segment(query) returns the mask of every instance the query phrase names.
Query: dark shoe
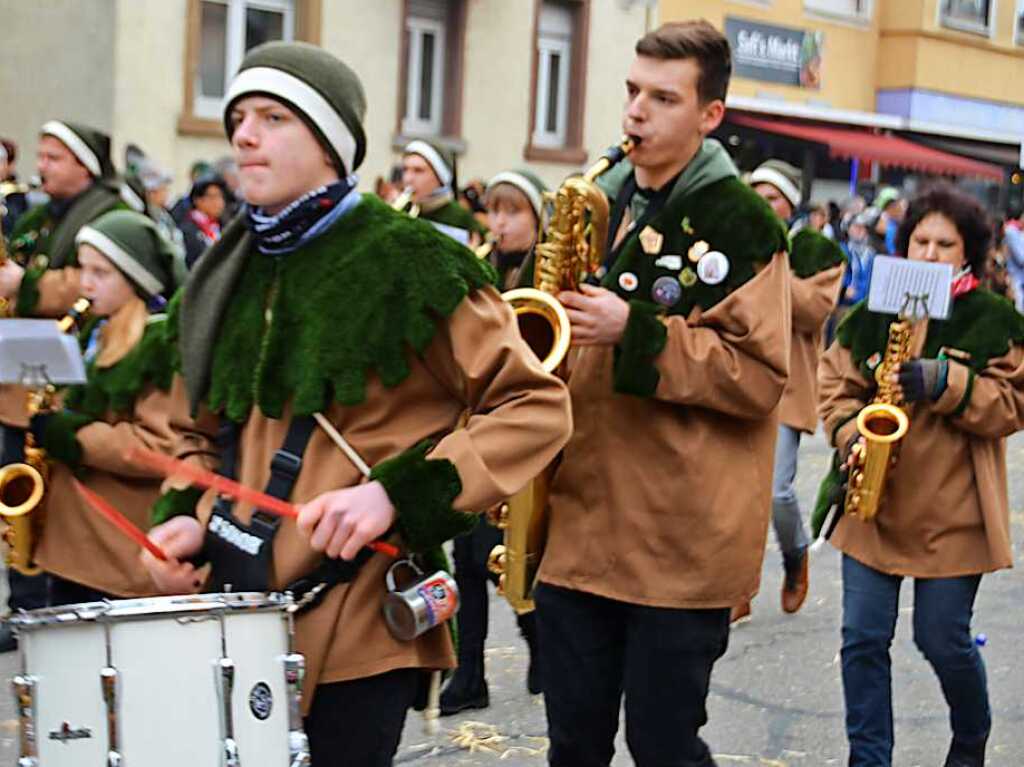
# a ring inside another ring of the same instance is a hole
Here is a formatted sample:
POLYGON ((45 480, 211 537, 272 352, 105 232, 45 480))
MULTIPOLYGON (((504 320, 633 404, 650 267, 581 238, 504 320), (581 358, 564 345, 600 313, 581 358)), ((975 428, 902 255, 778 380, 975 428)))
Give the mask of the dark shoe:
POLYGON ((18 642, 17 638, 8 624, 5 623, 0 626, 0 653, 6 653, 14 651, 18 649, 18 642))
POLYGON ((787 563, 785 570, 785 575, 781 595, 781 603, 783 611, 790 614, 798 612, 806 600, 809 587, 809 557, 805 549, 798 563, 791 565, 787 563))
POLYGON ((751 619, 751 602, 748 600, 732 607, 730 613, 730 624, 737 625, 747 622, 751 619))
POLYGON ((967 745, 953 739, 943 767, 984 767, 985 761, 986 741, 984 740, 977 744, 967 745))
POLYGON ((465 662, 456 669, 455 673, 441 694, 440 699, 440 716, 449 716, 465 710, 487 708, 489 704, 489 694, 483 671, 483 663, 482 658, 478 661, 465 662))

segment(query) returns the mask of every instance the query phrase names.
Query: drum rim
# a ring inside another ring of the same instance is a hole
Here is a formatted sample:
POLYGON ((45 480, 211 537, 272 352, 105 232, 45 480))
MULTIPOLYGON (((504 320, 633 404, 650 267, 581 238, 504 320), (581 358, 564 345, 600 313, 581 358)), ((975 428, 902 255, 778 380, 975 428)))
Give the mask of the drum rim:
POLYGON ((230 592, 189 595, 177 595, 89 602, 19 612, 10 616, 7 621, 18 631, 110 621, 143 620, 159 617, 274 610, 285 611, 293 606, 294 601, 290 595, 277 592, 230 592))

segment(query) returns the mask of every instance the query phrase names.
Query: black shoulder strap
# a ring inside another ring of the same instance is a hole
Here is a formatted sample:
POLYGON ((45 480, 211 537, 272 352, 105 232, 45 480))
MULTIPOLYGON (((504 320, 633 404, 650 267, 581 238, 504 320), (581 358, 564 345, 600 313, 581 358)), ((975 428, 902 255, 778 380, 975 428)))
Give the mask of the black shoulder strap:
MULTIPOLYGON (((270 477, 265 488, 265 493, 285 501, 290 497, 302 467, 304 455, 316 425, 314 416, 295 416, 291 422, 282 447, 275 452, 271 460, 270 477)), ((221 453, 220 473, 224 476, 235 479, 237 475, 238 452, 242 428, 241 424, 227 420, 219 430, 216 441, 221 453)), ((263 528, 272 535, 280 523, 279 517, 257 510, 252 517, 251 527, 263 528)))

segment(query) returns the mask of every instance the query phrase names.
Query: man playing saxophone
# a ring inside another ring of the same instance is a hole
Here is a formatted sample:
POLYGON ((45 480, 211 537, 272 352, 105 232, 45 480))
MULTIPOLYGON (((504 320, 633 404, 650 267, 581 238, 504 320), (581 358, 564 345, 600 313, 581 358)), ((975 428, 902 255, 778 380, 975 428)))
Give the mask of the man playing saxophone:
POLYGON ((568 312, 577 353, 570 378, 575 430, 552 482, 550 533, 535 592, 552 765, 609 765, 624 694, 628 745, 636 765, 711 765, 710 751, 697 732, 707 719, 705 708, 711 670, 727 646, 730 606, 757 592, 768 523, 777 406, 787 378, 790 340, 790 293, 786 235, 766 203, 742 183, 722 145, 705 137, 720 124, 732 64, 727 40, 707 22, 667 24, 639 40, 626 83, 624 131, 638 143, 628 159, 602 177, 611 206, 609 247, 600 285, 558 295, 568 312))
MULTIPOLYGON (((977 286, 991 234, 985 213, 977 202, 948 186, 938 186, 913 200, 898 236, 898 252, 911 259, 952 264, 954 272, 952 313, 949 320, 917 323, 910 335, 908 355, 884 381, 908 410, 910 427, 900 445, 898 462, 889 469, 876 517, 866 522, 849 514, 841 518, 830 541, 843 552, 842 671, 851 767, 892 764, 893 726, 889 648, 895 631, 902 578, 914 577, 913 639, 938 676, 949 708, 953 734, 945 767, 981 767, 991 721, 984 663, 971 635, 971 615, 982 573, 1012 566, 1004 438, 1024 426, 1024 320, 1007 301, 977 286)), ((871 313, 862 302, 846 317, 819 368, 820 414, 832 443, 845 455, 865 439, 858 434, 856 415, 876 396, 875 370, 883 364, 894 316, 871 313)))

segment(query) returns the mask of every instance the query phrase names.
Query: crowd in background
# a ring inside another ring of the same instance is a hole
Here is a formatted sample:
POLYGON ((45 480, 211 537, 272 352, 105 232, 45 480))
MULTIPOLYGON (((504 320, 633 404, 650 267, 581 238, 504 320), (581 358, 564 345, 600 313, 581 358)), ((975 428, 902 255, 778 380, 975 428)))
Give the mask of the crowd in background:
MULTIPOLYGON (((190 269, 207 247, 219 238, 221 229, 238 212, 240 204, 236 161, 227 155, 212 161, 199 160, 191 164, 189 190, 175 201, 170 194, 174 177, 132 143, 125 152, 126 177, 144 194, 149 214, 178 248, 190 269)), ((826 340, 830 339, 838 322, 852 306, 867 297, 874 256, 896 254, 896 234, 907 210, 908 196, 893 186, 881 186, 871 194, 851 196, 840 203, 815 201, 802 205, 791 220, 790 234, 808 226, 839 243, 847 259, 839 305, 828 326, 826 340)), ((983 275, 978 275, 985 287, 1011 300, 1024 313, 1024 214, 1019 203, 1004 217, 993 215, 995 235, 983 275)), ((44 200, 43 193, 19 183, 15 171, 17 148, 12 140, 0 139, 0 182, 8 186, 0 195, 4 199, 3 230, 10 233, 16 218, 32 204, 44 200)), ((485 198, 486 181, 473 178, 458 190, 458 200, 484 227, 489 223, 485 198)), ((392 203, 403 190, 402 167, 396 164, 387 178, 378 175, 374 188, 378 196, 392 203)))

